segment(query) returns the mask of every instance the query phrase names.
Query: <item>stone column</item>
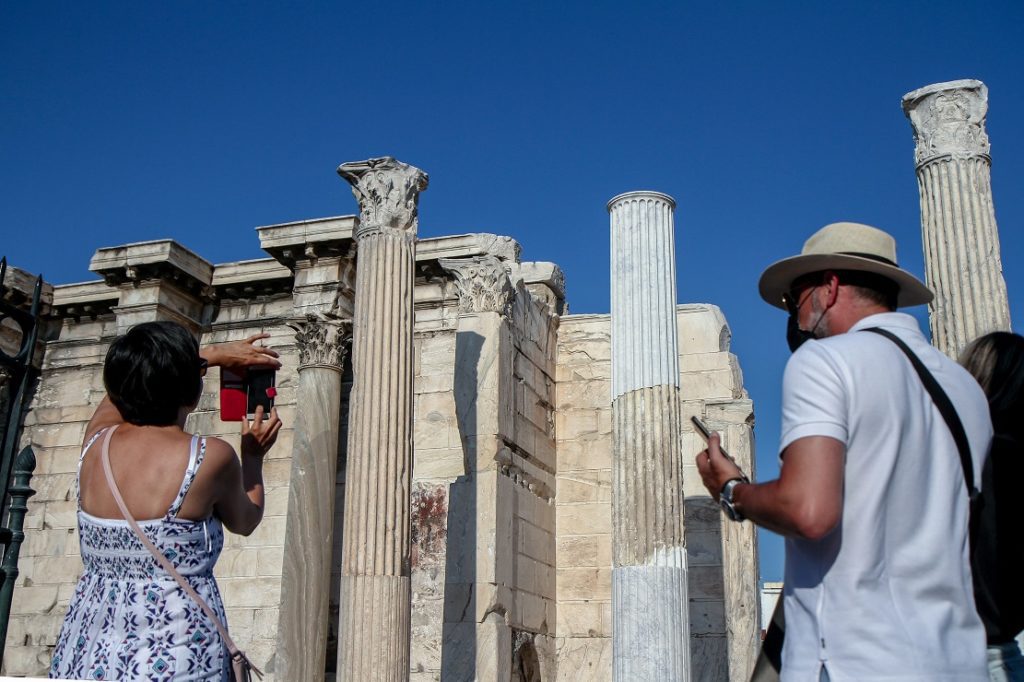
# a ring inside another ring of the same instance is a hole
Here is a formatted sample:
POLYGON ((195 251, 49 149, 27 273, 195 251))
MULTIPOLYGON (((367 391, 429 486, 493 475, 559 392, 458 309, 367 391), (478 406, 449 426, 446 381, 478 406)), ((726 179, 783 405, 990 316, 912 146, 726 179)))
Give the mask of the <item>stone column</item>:
POLYGON ((286 533, 287 540, 281 581, 282 591, 278 630, 280 641, 275 672, 278 679, 299 682, 322 680, 324 676, 328 625, 328 587, 330 581, 336 475, 339 452, 341 387, 348 340, 351 336, 351 321, 320 313, 310 313, 294 325, 299 353, 296 422, 294 429, 286 533))
POLYGON ((337 172, 350 183, 360 206, 360 223, 356 229, 357 255, 353 353, 354 382, 351 398, 347 459, 339 625, 338 680, 406 680, 409 673, 410 620, 410 504, 413 398, 413 286, 418 194, 427 187, 427 173, 389 157, 343 164, 337 172))
POLYGON ((960 80, 930 85, 906 94, 902 100, 903 110, 911 122, 916 144, 915 161, 920 193, 921 216, 927 285, 936 293, 930 307, 930 322, 933 344, 954 359, 973 338, 995 330, 1010 330, 1007 290, 1002 273, 999 241, 990 181, 990 145, 985 129, 987 107, 987 87, 978 80, 960 80))
POLYGON ((608 205, 611 220, 613 485, 612 494, 613 547, 612 600, 613 669, 615 680, 689 680, 689 634, 686 551, 683 536, 683 503, 680 440, 679 376, 675 286, 673 198, 656 192, 631 192, 614 197, 608 205))

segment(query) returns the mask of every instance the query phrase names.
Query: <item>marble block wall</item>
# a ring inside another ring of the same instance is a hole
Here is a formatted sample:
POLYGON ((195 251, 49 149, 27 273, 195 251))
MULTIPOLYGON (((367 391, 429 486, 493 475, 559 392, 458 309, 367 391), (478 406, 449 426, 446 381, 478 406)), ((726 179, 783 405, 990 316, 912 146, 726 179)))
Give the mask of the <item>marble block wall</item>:
MULTIPOLYGON (((21 553, 19 583, 14 595, 4 667, 7 674, 45 676, 51 652, 76 581, 82 569, 76 526, 77 494, 76 473, 82 438, 88 421, 103 395, 102 363, 107 347, 118 332, 119 292, 103 282, 55 286, 54 302, 39 384, 26 417, 22 443, 33 445, 38 463, 32 485, 37 493, 31 500, 26 521, 26 541, 21 553)), ((262 525, 248 538, 227 533, 225 547, 215 571, 222 592, 232 633, 257 665, 270 667, 276 644, 277 611, 279 600, 284 516, 287 499, 291 431, 285 427, 263 466, 268 501, 262 525)), ((290 293, 262 291, 245 300, 226 302, 201 336, 202 344, 238 339, 263 331, 272 333, 268 342, 281 352, 285 367, 278 375, 278 408, 286 424, 294 423, 294 370, 292 333, 281 321, 292 310, 290 293)), ((219 420, 219 369, 210 369, 198 407, 186 427, 203 434, 222 437, 238 449, 240 425, 219 420)))
MULTIPOLYGON (((604 680, 611 675, 611 435, 609 316, 566 314, 562 273, 550 263, 520 263, 518 245, 507 237, 473 234, 424 239, 418 244, 414 307, 414 463, 412 497, 412 595, 410 680, 604 680)), ((289 644, 283 633, 307 612, 282 607, 285 552, 303 552, 303 538, 290 535, 288 520, 300 348, 290 324, 310 313, 351 317, 353 259, 350 250, 353 216, 260 227, 260 242, 271 258, 212 266, 171 241, 115 248, 93 259, 103 280, 54 287, 42 357, 42 376, 27 414, 23 442, 35 445, 38 462, 14 600, 4 674, 43 675, 81 565, 76 534, 75 471, 85 425, 103 394, 101 370, 106 347, 128 320, 177 318, 192 326, 204 344, 239 339, 265 330, 282 358, 277 405, 286 425, 265 464, 267 507, 263 524, 248 538, 229 536, 216 570, 235 640, 267 674, 265 682, 279 679, 289 644)), ((699 443, 683 431, 694 680, 742 679, 757 631, 756 610, 756 556, 752 530, 726 523, 701 490, 690 463, 699 443)), ((751 411, 722 314, 711 305, 678 307, 683 416, 700 414, 725 434, 726 447, 749 468, 751 411)), ((347 400, 353 380, 348 361, 341 382, 340 444, 321 456, 336 457, 331 574, 303 573, 301 580, 325 587, 308 598, 326 600, 324 680, 335 679, 339 572, 345 487, 347 400)), ((189 427, 238 445, 238 425, 222 423, 217 415, 218 370, 212 369, 189 427)))
MULTIPOLYGON (((752 526, 729 523, 701 485, 692 457, 704 447, 689 425, 690 415, 699 415, 724 436, 724 447, 753 475, 752 406, 743 389, 738 361, 729 351, 730 332, 721 311, 712 305, 689 304, 677 306, 683 431, 684 525, 689 571, 691 677, 695 680, 747 680, 758 645, 756 546, 752 526)), ((556 587, 558 615, 555 640, 558 680, 604 680, 612 678, 611 608, 611 368, 610 323, 608 315, 568 315, 560 320, 556 369, 556 587)))
POLYGON ((458 274, 460 307, 454 353, 454 422, 464 458, 465 470, 450 487, 442 647, 440 678, 492 680, 537 679, 553 670, 550 641, 554 620, 554 522, 553 355, 557 318, 545 297, 538 296, 520 280, 514 286, 503 265, 490 259, 467 262, 444 261, 443 266, 458 274))
POLYGON ((38 464, 31 485, 38 493, 29 501, 25 524, 25 541, 21 550, 18 582, 14 591, 4 663, 4 674, 44 676, 50 665, 50 656, 82 565, 77 537, 77 464, 85 428, 103 394, 101 371, 106 345, 116 332, 112 315, 107 318, 73 326, 73 331, 59 341, 51 341, 42 366, 42 381, 36 393, 33 409, 26 414, 23 443, 32 443, 38 464))
MULTIPOLYGON (((296 422, 297 354, 293 331, 282 321, 291 314, 292 303, 290 294, 281 294, 270 300, 243 302, 223 307, 211 330, 202 336, 202 344, 238 340, 259 332, 269 332, 272 336, 264 342, 279 352, 283 367, 277 374, 278 395, 274 402, 284 424, 276 443, 264 459, 263 471, 266 502, 263 521, 248 538, 225 532, 225 546, 214 570, 225 605, 231 634, 255 664, 268 671, 274 671, 274 656, 278 646, 278 625, 284 545, 294 429, 296 422)), ((207 374, 203 397, 197 410, 191 414, 185 429, 198 433, 222 438, 238 451, 240 443, 240 427, 238 423, 222 422, 219 417, 220 369, 214 368, 207 374)))

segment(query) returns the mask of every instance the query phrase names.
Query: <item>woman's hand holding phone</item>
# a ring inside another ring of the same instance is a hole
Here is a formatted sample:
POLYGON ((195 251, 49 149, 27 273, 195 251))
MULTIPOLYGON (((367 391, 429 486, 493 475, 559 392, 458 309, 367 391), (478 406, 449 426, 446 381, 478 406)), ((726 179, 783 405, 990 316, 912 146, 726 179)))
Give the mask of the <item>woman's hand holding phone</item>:
POLYGON ((240 446, 240 452, 243 458, 250 456, 263 457, 275 443, 282 424, 275 407, 270 410, 269 417, 265 419, 263 405, 256 407, 255 415, 251 421, 247 418, 242 420, 242 436, 240 446))

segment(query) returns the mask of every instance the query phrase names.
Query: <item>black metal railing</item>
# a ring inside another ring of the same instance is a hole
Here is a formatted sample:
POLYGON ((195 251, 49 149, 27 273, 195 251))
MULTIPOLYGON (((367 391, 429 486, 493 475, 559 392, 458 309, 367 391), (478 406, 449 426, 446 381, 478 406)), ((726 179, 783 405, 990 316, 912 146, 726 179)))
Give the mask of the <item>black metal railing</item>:
POLYGON ((36 277, 27 311, 23 305, 7 301, 7 260, 3 257, 0 261, 0 323, 10 332, 20 331, 20 340, 13 356, 0 347, 0 368, 7 380, 5 386, 0 384, 0 392, 6 392, 6 409, 0 411, 3 429, 0 447, 0 499, 3 523, 0 527, 0 542, 4 554, 0 562, 0 664, 2 664, 14 587, 19 573, 17 565, 21 544, 24 539, 23 527, 28 498, 35 494, 29 486, 36 464, 32 447, 26 447, 15 458, 20 438, 24 409, 37 373, 33 361, 39 335, 42 277, 36 277))
POLYGON ((10 502, 8 524, 0 530, 4 548, 4 553, 0 570, 3 574, 3 580, 0 586, 0 640, 0 664, 3 661, 13 594, 19 572, 18 563, 20 548, 25 536, 23 530, 25 516, 28 510, 27 501, 36 492, 29 486, 36 464, 35 456, 31 446, 26 446, 15 460, 13 470, 13 484, 9 488, 10 502))

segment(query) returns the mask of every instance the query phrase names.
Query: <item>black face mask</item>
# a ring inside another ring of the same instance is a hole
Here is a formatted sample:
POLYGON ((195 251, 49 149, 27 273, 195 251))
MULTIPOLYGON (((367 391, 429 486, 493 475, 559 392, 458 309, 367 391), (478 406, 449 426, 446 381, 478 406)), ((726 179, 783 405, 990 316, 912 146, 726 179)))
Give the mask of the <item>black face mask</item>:
POLYGON ((800 328, 799 323, 799 306, 797 303, 797 298, 789 294, 783 295, 783 300, 789 313, 786 335, 788 345, 791 351, 794 352, 807 341, 817 338, 816 333, 824 318, 825 310, 820 313, 817 320, 811 330, 807 331, 800 328))
POLYGON ((815 338, 813 331, 807 331, 799 328, 798 315, 794 312, 789 315, 787 322, 786 339, 791 352, 794 352, 807 341, 815 338))

